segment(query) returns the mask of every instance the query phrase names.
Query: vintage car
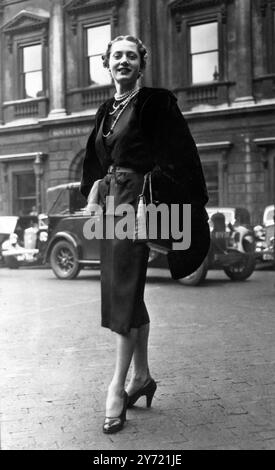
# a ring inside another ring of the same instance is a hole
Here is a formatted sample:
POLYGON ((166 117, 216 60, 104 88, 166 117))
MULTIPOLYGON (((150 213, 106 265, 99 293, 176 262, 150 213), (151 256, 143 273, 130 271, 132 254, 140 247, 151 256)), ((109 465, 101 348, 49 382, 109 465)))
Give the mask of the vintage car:
POLYGON ((34 265, 43 263, 44 253, 46 247, 48 236, 47 217, 44 213, 39 215, 11 216, 0 216, 0 262, 10 268, 14 269, 24 265, 34 265))
MULTIPOLYGON (((99 265, 99 240, 95 238, 89 241, 84 235, 84 225, 92 218, 97 216, 84 215, 83 209, 86 205, 86 201, 79 191, 79 183, 69 183, 48 188, 48 221, 49 240, 45 256, 45 261, 49 261, 54 274, 61 279, 74 279, 83 267, 99 265)), ((207 270, 211 267, 218 268, 222 267, 231 279, 245 280, 254 270, 255 262, 253 254, 254 248, 254 241, 253 232, 248 228, 249 214, 245 209, 223 208, 209 208, 210 224, 213 224, 213 214, 221 213, 222 218, 226 218, 219 230, 212 226, 212 241, 210 251, 206 260, 196 273, 183 279, 183 283, 190 285, 196 285, 205 278, 207 270)), ((150 248, 149 266, 167 266, 164 248, 151 243, 150 248)))
MULTIPOLYGON (((72 183, 62 184, 48 188, 47 192, 48 216, 48 230, 49 238, 47 247, 44 258, 44 262, 49 262, 52 269, 57 278, 62 279, 74 279, 78 274, 82 268, 95 267, 100 265, 100 240, 96 238, 88 239, 85 235, 84 226, 92 220, 93 216, 84 214, 84 209, 86 205, 86 200, 81 194, 79 190, 79 183, 73 182, 72 183)), ((148 263, 152 264, 159 255, 151 249, 148 263)), ((164 260, 159 260, 159 265, 165 264, 164 260)))
POLYGON ((242 281, 248 278, 253 272, 255 268, 255 239, 253 231, 250 225, 250 215, 246 208, 218 207, 208 207, 207 210, 209 216, 209 220, 211 239, 210 249, 206 258, 200 267, 192 274, 181 280, 183 284, 196 286, 201 283, 205 278, 209 269, 223 269, 226 275, 233 281, 242 281))
POLYGON ((263 216, 262 225, 258 225, 254 227, 254 231, 256 238, 256 257, 258 262, 263 264, 262 266, 275 266, 275 222, 274 205, 268 205, 264 210, 263 216))
POLYGON ((57 278, 64 279, 74 279, 77 275, 82 267, 92 265, 99 265, 99 241, 95 238, 90 242, 84 236, 83 229, 84 225, 92 216, 82 214, 83 210, 86 205, 86 201, 79 191, 79 183, 72 182, 48 188, 47 193, 47 199, 48 229, 49 239, 47 249, 45 255, 45 261, 49 261, 52 269, 57 278))

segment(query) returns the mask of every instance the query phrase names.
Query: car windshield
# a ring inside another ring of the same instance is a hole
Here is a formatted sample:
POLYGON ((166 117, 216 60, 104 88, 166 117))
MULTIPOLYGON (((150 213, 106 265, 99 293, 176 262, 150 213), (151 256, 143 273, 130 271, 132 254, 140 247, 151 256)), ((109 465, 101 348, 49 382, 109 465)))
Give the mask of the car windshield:
POLYGON ((274 208, 269 208, 271 209, 267 210, 264 216, 264 221, 265 225, 270 225, 274 223, 274 208))
POLYGON ((48 215, 63 215, 73 213, 78 211, 85 207, 86 203, 84 196, 80 193, 79 188, 79 183, 70 183, 66 184, 60 185, 48 188, 47 193, 47 211, 48 215))
POLYGON ((52 187, 54 188, 49 188, 47 191, 47 212, 49 215, 60 214, 64 214, 68 212, 69 212, 69 192, 66 188, 52 187))
POLYGON ((225 209, 221 208, 207 208, 207 210, 210 220, 214 213, 222 213, 225 217, 225 222, 227 226, 229 223, 234 224, 235 220, 235 215, 234 210, 225 209))

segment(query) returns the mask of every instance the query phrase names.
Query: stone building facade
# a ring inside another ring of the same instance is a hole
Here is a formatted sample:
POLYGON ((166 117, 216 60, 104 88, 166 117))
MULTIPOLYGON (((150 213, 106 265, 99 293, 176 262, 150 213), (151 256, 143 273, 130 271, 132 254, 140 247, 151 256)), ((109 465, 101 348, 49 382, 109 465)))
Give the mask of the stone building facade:
POLYGON ((46 187, 66 182, 79 180, 82 160, 88 135, 93 126, 95 113, 100 103, 113 94, 114 89, 109 77, 101 68, 100 57, 109 38, 128 33, 140 36, 149 49, 149 57, 146 71, 142 79, 142 85, 170 88, 177 97, 179 105, 188 122, 200 152, 210 194, 210 205, 247 207, 250 211, 253 223, 259 223, 264 206, 274 202, 275 158, 275 0, 4 0, 0 0, 1 45, 0 57, 0 215, 20 214, 46 210, 46 187))

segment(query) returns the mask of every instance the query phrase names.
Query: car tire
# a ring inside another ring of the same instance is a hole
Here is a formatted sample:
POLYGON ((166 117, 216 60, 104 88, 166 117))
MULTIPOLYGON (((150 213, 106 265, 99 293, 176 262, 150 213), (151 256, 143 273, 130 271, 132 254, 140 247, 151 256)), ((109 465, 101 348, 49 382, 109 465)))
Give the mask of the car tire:
MULTIPOLYGON (((249 278, 255 269, 256 261, 254 254, 245 253, 240 261, 230 266, 228 266, 223 268, 225 273, 231 280, 236 281, 243 281, 249 278)), ((235 250, 230 250, 233 251, 237 251, 235 250)))
POLYGON ((196 270, 191 274, 181 279, 180 282, 181 283, 188 286, 196 286, 202 283, 204 280, 207 274, 208 269, 208 265, 207 258, 206 258, 197 270, 196 270))
POLYGON ((15 256, 7 256, 5 259, 5 263, 8 268, 11 269, 18 269, 19 267, 19 263, 15 256))
POLYGON ((53 247, 50 254, 50 264, 53 271, 57 278, 65 280, 68 280, 76 278, 81 268, 78 259, 75 247, 69 242, 65 240, 59 240, 53 247))

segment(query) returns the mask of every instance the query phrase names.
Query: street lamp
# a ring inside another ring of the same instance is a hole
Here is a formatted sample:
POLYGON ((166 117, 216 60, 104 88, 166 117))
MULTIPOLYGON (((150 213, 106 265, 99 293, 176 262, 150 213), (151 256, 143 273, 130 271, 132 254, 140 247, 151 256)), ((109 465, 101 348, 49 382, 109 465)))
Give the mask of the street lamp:
POLYGON ((35 157, 34 164, 33 162, 35 176, 36 194, 36 208, 38 215, 41 211, 41 178, 43 174, 43 170, 42 159, 43 154, 41 153, 37 153, 35 157))

